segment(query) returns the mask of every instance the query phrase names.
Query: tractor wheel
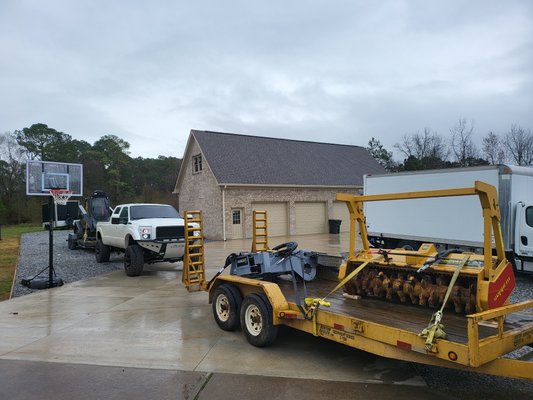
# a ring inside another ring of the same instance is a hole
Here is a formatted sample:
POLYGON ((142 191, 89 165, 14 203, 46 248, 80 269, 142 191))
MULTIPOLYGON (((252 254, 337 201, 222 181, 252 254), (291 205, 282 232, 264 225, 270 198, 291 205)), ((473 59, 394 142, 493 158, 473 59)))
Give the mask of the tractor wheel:
POLYGON ((215 289, 213 296, 212 306, 214 318, 219 327, 223 330, 228 331, 233 331, 239 328, 240 324, 240 310, 242 302, 242 297, 238 289, 234 286, 230 284, 223 284, 215 289))
POLYGON ((68 242, 68 249, 73 250, 77 249, 77 240, 75 236, 70 234, 69 233, 68 242))
POLYGON ((104 244, 103 244, 101 240, 97 240, 97 242, 95 248, 95 254, 97 263, 108 262, 110 258, 110 247, 104 244))
POLYGON ((131 244, 126 248, 124 258, 124 266, 126 274, 131 277, 138 276, 142 273, 144 264, 144 254, 142 249, 139 245, 135 244, 131 244))
POLYGON ((278 327, 273 325, 273 317, 272 308, 265 295, 256 293, 246 296, 243 301, 241 308, 241 326, 248 342, 254 346, 259 347, 263 347, 268 346, 274 342, 278 332, 278 327))

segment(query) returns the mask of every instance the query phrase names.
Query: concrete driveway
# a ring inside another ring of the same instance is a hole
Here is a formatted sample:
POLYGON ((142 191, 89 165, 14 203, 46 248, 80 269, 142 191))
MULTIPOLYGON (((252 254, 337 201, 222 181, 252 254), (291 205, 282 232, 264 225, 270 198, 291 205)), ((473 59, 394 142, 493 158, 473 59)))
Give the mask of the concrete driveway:
MULTIPOLYGON (((364 391, 365 399, 392 396, 396 398, 454 398, 429 388, 414 364, 378 357, 286 328, 282 329, 274 345, 267 348, 256 348, 248 344, 241 332, 224 332, 215 324, 206 292, 187 292, 181 282, 181 263, 151 265, 141 277, 129 278, 121 270, 91 279, 28 295, 0 303, 0 397, 12 399, 63 398, 151 398, 155 399, 178 398, 216 399, 231 398, 360 398, 354 394, 364 391)), ((207 278, 214 275, 229 253, 251 249, 249 239, 223 242, 207 242, 206 247, 207 278)), ((338 254, 348 250, 347 234, 329 235, 325 234, 289 238, 298 242, 301 248, 338 254)), ((290 239, 279 238, 271 246, 290 239)))

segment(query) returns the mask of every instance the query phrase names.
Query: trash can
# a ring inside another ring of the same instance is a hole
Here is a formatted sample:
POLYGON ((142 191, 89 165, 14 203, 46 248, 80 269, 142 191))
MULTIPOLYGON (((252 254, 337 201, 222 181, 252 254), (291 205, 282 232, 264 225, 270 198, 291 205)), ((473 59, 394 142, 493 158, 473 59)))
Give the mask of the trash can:
POLYGON ((332 234, 339 234, 340 230, 341 220, 334 219, 330 219, 329 221, 328 219, 329 225, 329 233, 332 234))

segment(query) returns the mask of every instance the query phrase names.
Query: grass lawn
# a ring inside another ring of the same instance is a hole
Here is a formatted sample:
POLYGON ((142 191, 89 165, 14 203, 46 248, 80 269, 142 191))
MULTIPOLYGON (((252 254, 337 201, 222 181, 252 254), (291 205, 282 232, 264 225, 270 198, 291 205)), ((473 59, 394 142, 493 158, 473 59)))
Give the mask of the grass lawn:
POLYGON ((33 225, 21 224, 23 225, 9 226, 2 225, 1 229, 0 252, 0 301, 8 299, 10 294, 11 288, 19 254, 20 240, 21 234, 29 232, 40 231, 42 230, 42 226, 38 225, 33 225))

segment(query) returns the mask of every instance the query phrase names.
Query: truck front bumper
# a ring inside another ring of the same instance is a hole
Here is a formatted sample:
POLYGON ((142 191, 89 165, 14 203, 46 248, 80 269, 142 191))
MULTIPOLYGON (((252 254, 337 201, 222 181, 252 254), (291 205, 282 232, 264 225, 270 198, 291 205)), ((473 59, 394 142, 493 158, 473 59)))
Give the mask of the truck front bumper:
POLYGON ((158 256, 154 258, 161 259, 170 259, 174 260, 178 259, 182 259, 184 254, 185 248, 185 243, 183 239, 179 240, 159 240, 155 239, 157 240, 139 241, 137 242, 140 246, 158 256))

